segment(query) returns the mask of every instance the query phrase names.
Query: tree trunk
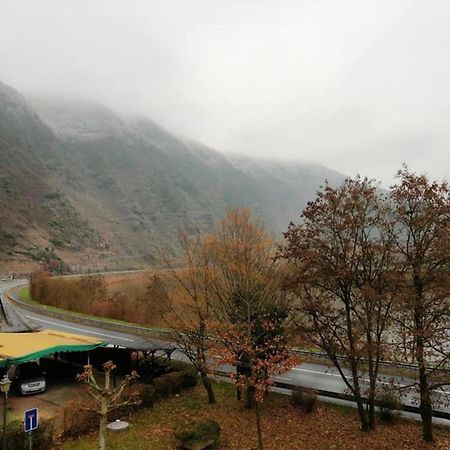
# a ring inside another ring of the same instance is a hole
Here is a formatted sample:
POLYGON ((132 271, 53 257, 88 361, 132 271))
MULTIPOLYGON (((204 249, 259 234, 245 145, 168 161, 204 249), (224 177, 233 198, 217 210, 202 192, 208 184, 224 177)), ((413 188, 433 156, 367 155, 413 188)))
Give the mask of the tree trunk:
POLYGON ((256 421, 257 428, 258 446, 258 450, 264 450, 262 433, 261 424, 260 410, 258 401, 254 401, 255 405, 256 421))
POLYGON ((417 349, 416 347, 417 360, 419 367, 419 376, 420 398, 420 410, 422 421, 422 432, 424 441, 429 442, 433 442, 432 417, 432 405, 430 391, 424 358, 423 339, 419 336, 417 339, 417 349))
POLYGON ((255 388, 252 386, 248 386, 246 390, 246 401, 245 408, 250 409, 254 408, 255 407, 255 403, 257 403, 255 400, 255 388))
POLYGON ((202 382, 207 392, 208 396, 208 403, 211 404, 215 404, 216 402, 215 395, 210 381, 206 373, 202 372, 201 375, 202 382))
POLYGON ((420 393, 421 401, 420 407, 422 422, 422 432, 424 441, 429 442, 433 441, 432 416, 432 405, 429 391, 428 387, 422 390, 422 382, 421 384, 421 395, 420 393))
POLYGON ((377 371, 373 361, 372 346, 372 339, 370 338, 368 339, 369 347, 368 356, 369 376, 369 380, 368 405, 368 427, 371 431, 375 429, 375 405, 376 385, 377 371))
POLYGON ((374 430, 375 428, 375 386, 372 386, 372 381, 371 384, 369 391, 368 408, 368 426, 370 430, 374 430))
POLYGON ((349 298, 345 303, 346 316, 347 328, 347 335, 349 343, 350 349, 350 366, 352 375, 353 385, 353 394, 355 398, 357 405, 358 413, 360 417, 362 431, 369 431, 369 426, 364 406, 362 400, 361 395, 361 391, 359 383, 359 376, 358 365, 355 347, 355 338, 353 332, 353 327, 351 315, 351 310, 350 306, 351 302, 349 298))
POLYGON ((106 446, 106 440, 107 420, 107 414, 103 413, 100 416, 99 437, 99 450, 105 450, 106 446))
POLYGON ((353 381, 354 391, 353 393, 357 404, 358 413, 360 418, 361 424, 361 428, 363 432, 369 431, 369 424, 362 399, 360 387, 359 382, 359 377, 358 370, 355 364, 351 362, 351 369, 353 381))
MULTIPOLYGON (((376 382, 378 371, 378 357, 375 363, 373 357, 373 349, 374 343, 372 337, 372 319, 368 313, 367 322, 368 326, 367 335, 367 352, 368 364, 369 386, 367 409, 368 411, 368 427, 371 431, 375 429, 375 404, 376 386, 376 382)), ((378 356, 378 346, 379 342, 376 340, 376 352, 378 356)))
POLYGON ((425 345, 424 338, 425 334, 424 325, 423 282, 419 273, 415 271, 413 279, 414 287, 416 291, 416 300, 414 308, 414 319, 416 331, 416 358, 419 369, 420 406, 422 422, 422 432, 424 441, 428 442, 432 442, 433 438, 432 421, 432 405, 427 373, 426 371, 427 367, 425 356, 425 345))
POLYGON ((361 400, 360 396, 358 396, 360 397, 355 399, 357 404, 358 413, 360 418, 361 425, 361 429, 363 432, 367 432, 371 429, 369 429, 369 424, 367 418, 362 400, 361 400))

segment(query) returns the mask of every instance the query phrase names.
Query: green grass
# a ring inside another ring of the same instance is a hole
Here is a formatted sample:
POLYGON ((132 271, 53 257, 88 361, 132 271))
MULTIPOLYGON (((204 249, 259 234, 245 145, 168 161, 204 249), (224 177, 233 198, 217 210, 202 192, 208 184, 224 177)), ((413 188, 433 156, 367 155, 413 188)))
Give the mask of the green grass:
POLYGON ((28 286, 27 286, 20 289, 19 294, 21 300, 28 303, 32 302, 31 296, 30 294, 30 290, 28 286))
MULTIPOLYGON (((219 404, 234 402, 234 385, 224 382, 213 382, 215 393, 218 401, 218 405, 208 405, 202 385, 174 397, 158 402, 153 408, 145 409, 131 417, 129 429, 121 432, 107 432, 107 450, 142 450, 146 449, 163 450, 174 447, 173 431, 179 423, 184 423, 187 417, 207 414, 221 408, 219 404)), ((95 432, 80 439, 70 440, 63 442, 62 450, 93 450, 98 448, 98 434, 95 432)))
POLYGON ((338 413, 343 416, 347 416, 355 414, 356 410, 355 408, 349 405, 333 403, 323 402, 323 401, 318 403, 325 405, 338 413))

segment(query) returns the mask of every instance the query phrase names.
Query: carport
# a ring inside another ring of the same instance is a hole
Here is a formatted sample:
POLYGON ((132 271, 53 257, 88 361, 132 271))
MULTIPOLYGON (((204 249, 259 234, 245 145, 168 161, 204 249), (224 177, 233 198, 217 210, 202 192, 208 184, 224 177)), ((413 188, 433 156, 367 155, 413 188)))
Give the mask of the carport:
POLYGON ((10 332, 0 332, 0 367, 7 367, 12 365, 34 360, 57 353, 78 352, 86 352, 107 345, 107 343, 96 338, 68 333, 50 330, 18 333, 10 332))
POLYGON ((107 343, 96 338, 87 336, 51 330, 43 330, 27 319, 0 296, 0 368, 5 368, 17 364, 35 360, 47 356, 60 353, 81 352, 86 352, 107 345, 107 343))

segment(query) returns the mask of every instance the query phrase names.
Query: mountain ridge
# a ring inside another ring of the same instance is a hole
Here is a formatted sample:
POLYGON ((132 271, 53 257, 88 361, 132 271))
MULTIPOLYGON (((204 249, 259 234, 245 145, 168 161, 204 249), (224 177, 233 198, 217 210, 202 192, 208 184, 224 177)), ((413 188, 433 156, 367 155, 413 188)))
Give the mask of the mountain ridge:
POLYGON ((18 267, 51 258, 60 258, 75 268, 92 266, 121 268, 157 263, 160 248, 174 252, 177 230, 182 229, 190 233, 209 231, 227 208, 249 207, 277 236, 293 220, 327 177, 333 183, 341 181, 344 176, 323 166, 290 162, 280 162, 221 153, 193 140, 178 137, 149 119, 142 117, 122 117, 104 106, 84 101, 74 102, 40 99, 29 100, 7 85, 0 84, 0 200, 9 214, 0 217, 0 249, 2 263, 18 267))

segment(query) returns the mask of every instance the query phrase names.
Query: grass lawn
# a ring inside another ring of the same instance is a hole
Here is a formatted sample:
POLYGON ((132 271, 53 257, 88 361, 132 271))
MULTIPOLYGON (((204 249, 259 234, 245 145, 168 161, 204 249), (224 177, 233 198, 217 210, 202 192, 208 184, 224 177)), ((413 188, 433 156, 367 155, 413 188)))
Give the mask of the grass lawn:
MULTIPOLYGON (((307 414, 292 407, 288 396, 269 394, 262 407, 265 450, 330 449, 397 449, 450 449, 450 434, 442 429, 436 430, 435 446, 422 444, 420 424, 410 421, 402 420, 393 425, 379 423, 375 432, 363 433, 359 430, 359 423, 354 409, 342 407, 337 407, 320 403, 313 414, 307 414)), ((108 433, 108 450, 136 450, 140 449, 163 450, 175 449, 173 430, 178 424, 188 421, 192 418, 215 418, 220 424, 222 429, 220 449, 251 450, 257 448, 255 434, 255 421, 254 412, 243 409, 242 405, 235 400, 233 387, 227 383, 214 383, 218 401, 218 405, 208 405, 202 385, 180 395, 158 403, 153 408, 144 410, 130 419, 130 428, 125 432, 108 433)), ((88 450, 97 448, 97 435, 94 434, 75 441, 66 441, 61 448, 67 450, 88 450)))

